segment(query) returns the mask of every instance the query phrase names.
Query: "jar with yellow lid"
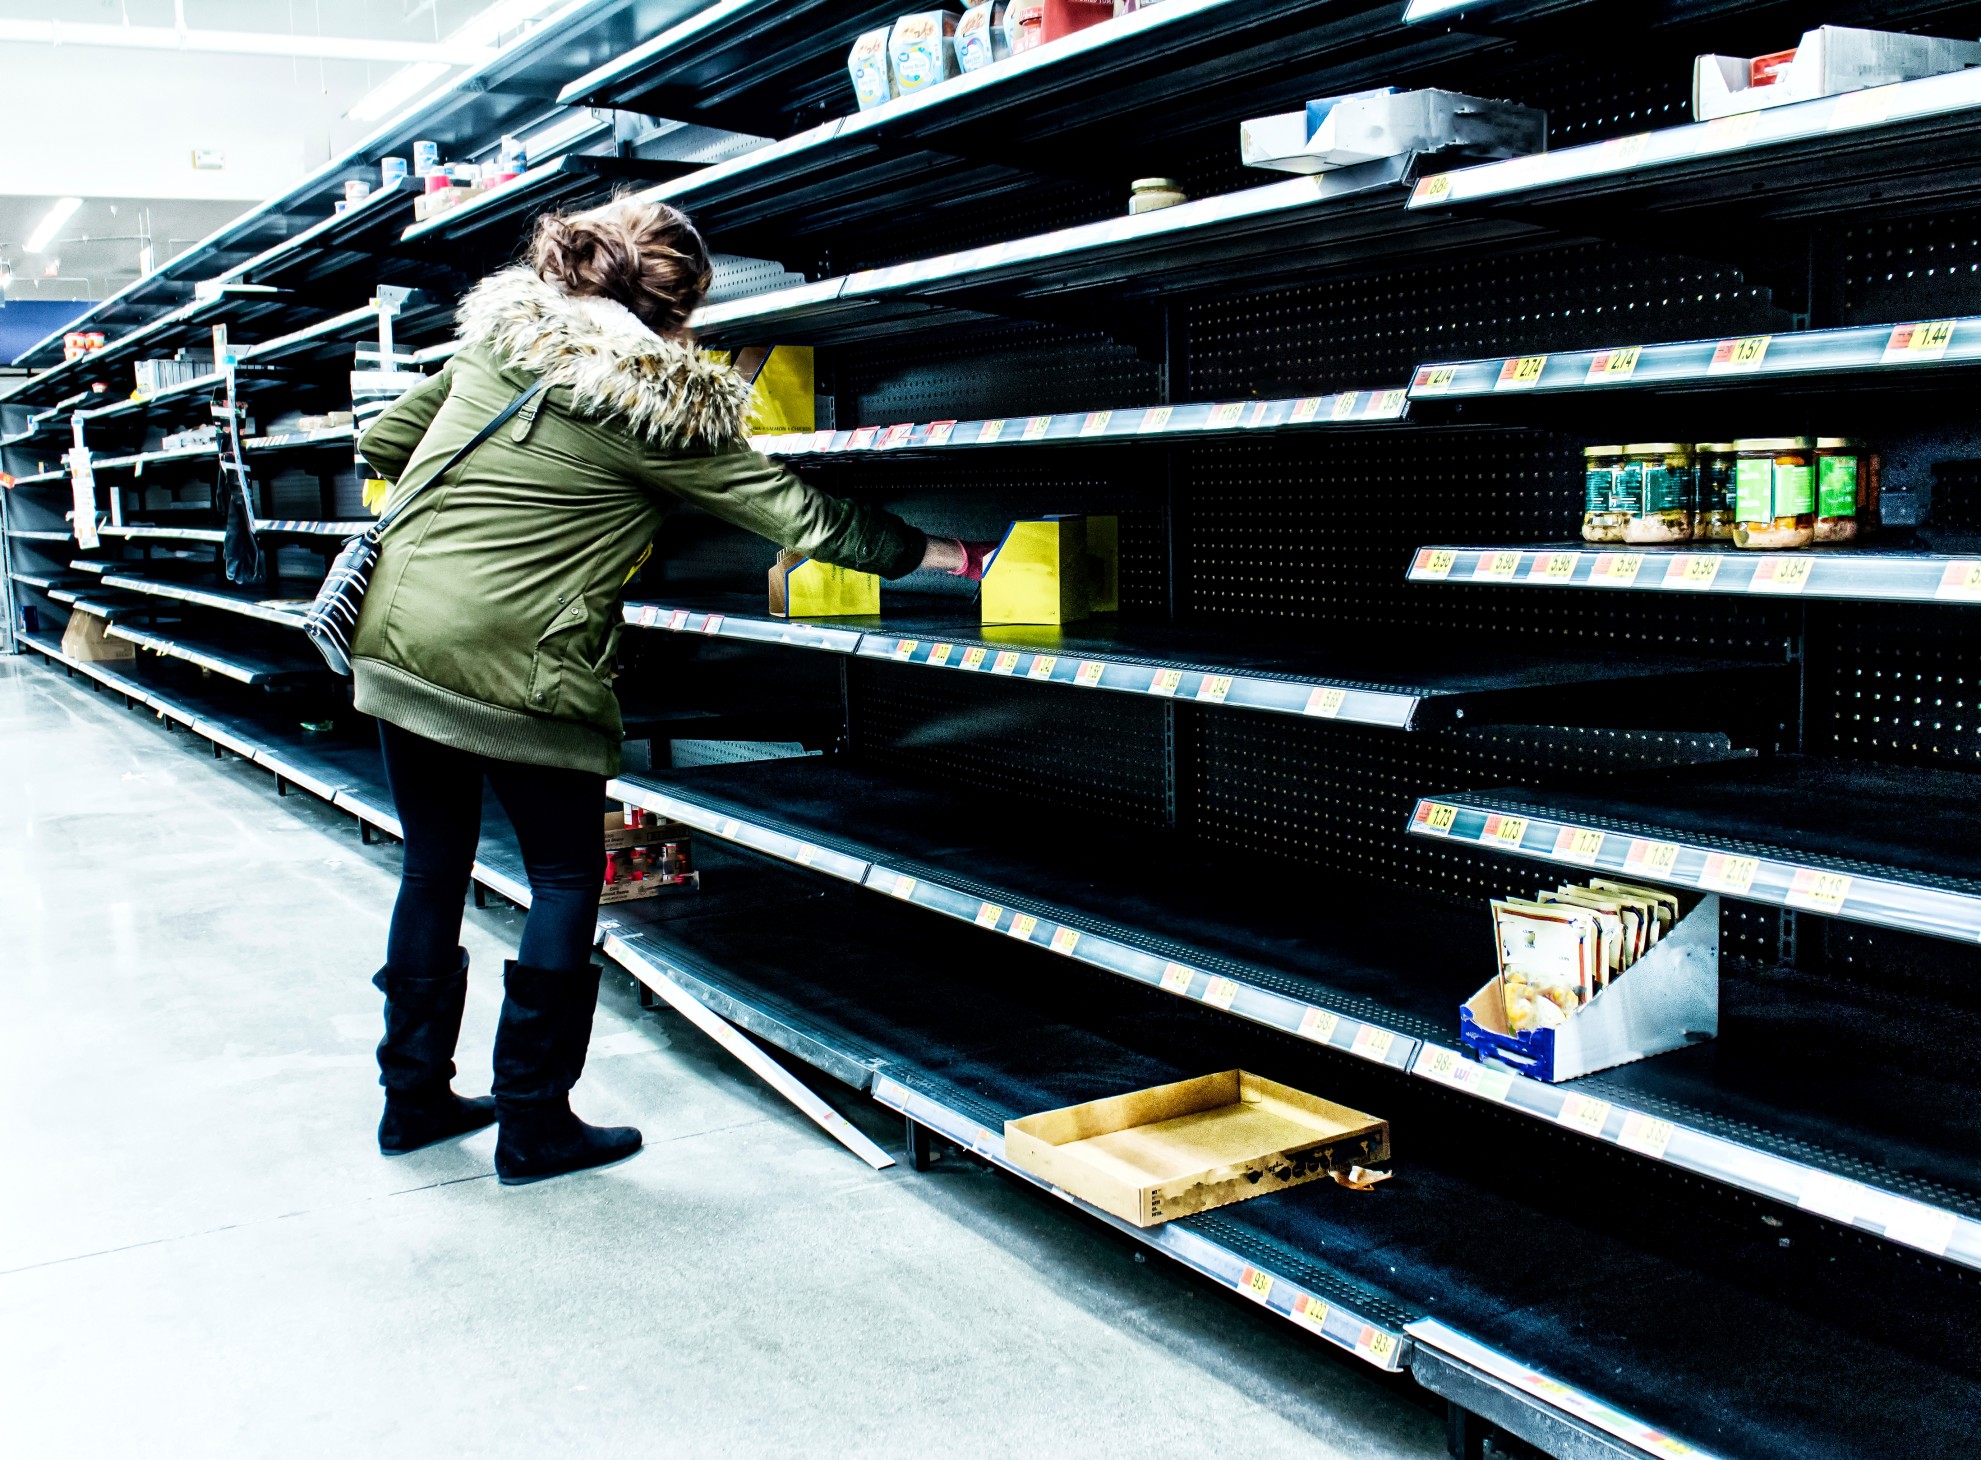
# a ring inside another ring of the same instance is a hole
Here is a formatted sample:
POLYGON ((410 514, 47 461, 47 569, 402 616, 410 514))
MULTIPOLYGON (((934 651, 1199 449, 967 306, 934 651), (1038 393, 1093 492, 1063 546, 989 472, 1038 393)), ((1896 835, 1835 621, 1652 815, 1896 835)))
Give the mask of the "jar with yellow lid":
POLYGON ((1608 445, 1585 448, 1585 510, 1581 537, 1588 542, 1624 542, 1625 516, 1614 506, 1616 479, 1623 452, 1622 446, 1608 445))
POLYGON ((1628 477, 1627 485, 1612 499, 1625 512, 1624 541, 1633 544, 1662 544, 1689 541, 1693 535, 1693 513, 1696 490, 1696 469, 1692 446, 1687 443, 1651 443, 1625 444, 1619 470, 1619 482, 1628 477))
POLYGON ((1849 438, 1818 438, 1816 445, 1817 498, 1815 533, 1816 542, 1851 542, 1873 524, 1877 493, 1878 457, 1863 451, 1849 438))
POLYGON ((1815 439, 1804 437, 1787 438, 1750 438, 1733 442, 1736 458, 1734 492, 1734 541, 1736 548, 1763 550, 1787 549, 1807 546, 1815 540, 1815 439))
POLYGON ((1733 442, 1698 443, 1694 448, 1697 477, 1697 492, 1694 516, 1694 538, 1703 541, 1732 541, 1734 534, 1734 483, 1737 458, 1733 442))

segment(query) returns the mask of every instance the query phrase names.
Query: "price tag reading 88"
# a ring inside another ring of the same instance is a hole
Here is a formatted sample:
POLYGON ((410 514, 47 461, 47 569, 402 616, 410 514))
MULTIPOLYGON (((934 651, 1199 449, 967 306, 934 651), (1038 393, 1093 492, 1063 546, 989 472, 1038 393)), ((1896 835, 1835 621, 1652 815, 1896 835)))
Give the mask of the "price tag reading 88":
POLYGON ((1439 173, 1420 178, 1415 184, 1409 206, 1416 207, 1435 205, 1449 197, 1452 186, 1450 173, 1439 173))

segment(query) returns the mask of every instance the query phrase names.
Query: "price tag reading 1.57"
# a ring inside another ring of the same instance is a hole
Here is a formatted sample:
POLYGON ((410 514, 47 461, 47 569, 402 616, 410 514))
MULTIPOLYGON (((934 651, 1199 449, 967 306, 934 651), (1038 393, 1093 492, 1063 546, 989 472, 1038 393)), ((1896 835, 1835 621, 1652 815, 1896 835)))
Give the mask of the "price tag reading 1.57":
POLYGON ((1772 337, 1765 335, 1720 341, 1708 365, 1708 374, 1751 373, 1762 369, 1772 337))

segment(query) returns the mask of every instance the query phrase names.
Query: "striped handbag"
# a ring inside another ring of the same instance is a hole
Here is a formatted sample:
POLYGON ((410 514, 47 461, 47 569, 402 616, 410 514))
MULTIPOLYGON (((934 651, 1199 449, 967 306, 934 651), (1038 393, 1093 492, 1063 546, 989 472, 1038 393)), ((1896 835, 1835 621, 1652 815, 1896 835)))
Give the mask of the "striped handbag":
POLYGON ((413 498, 454 469, 547 386, 540 380, 523 391, 455 453, 438 470, 403 496, 401 501, 364 532, 348 539, 331 565, 303 619, 302 630, 334 674, 347 677, 351 674, 351 646, 364 598, 378 559, 381 537, 403 513, 413 498))

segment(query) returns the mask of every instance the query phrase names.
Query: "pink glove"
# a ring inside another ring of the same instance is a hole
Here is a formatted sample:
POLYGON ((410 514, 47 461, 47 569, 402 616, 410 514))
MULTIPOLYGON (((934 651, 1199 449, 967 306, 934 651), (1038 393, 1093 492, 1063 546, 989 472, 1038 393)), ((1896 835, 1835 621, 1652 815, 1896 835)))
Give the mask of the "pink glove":
POLYGON ((989 557, 997 550, 999 543, 987 541, 970 542, 956 539, 957 546, 961 549, 964 561, 961 567, 950 570, 950 575, 964 577, 972 581, 982 581, 989 557))

